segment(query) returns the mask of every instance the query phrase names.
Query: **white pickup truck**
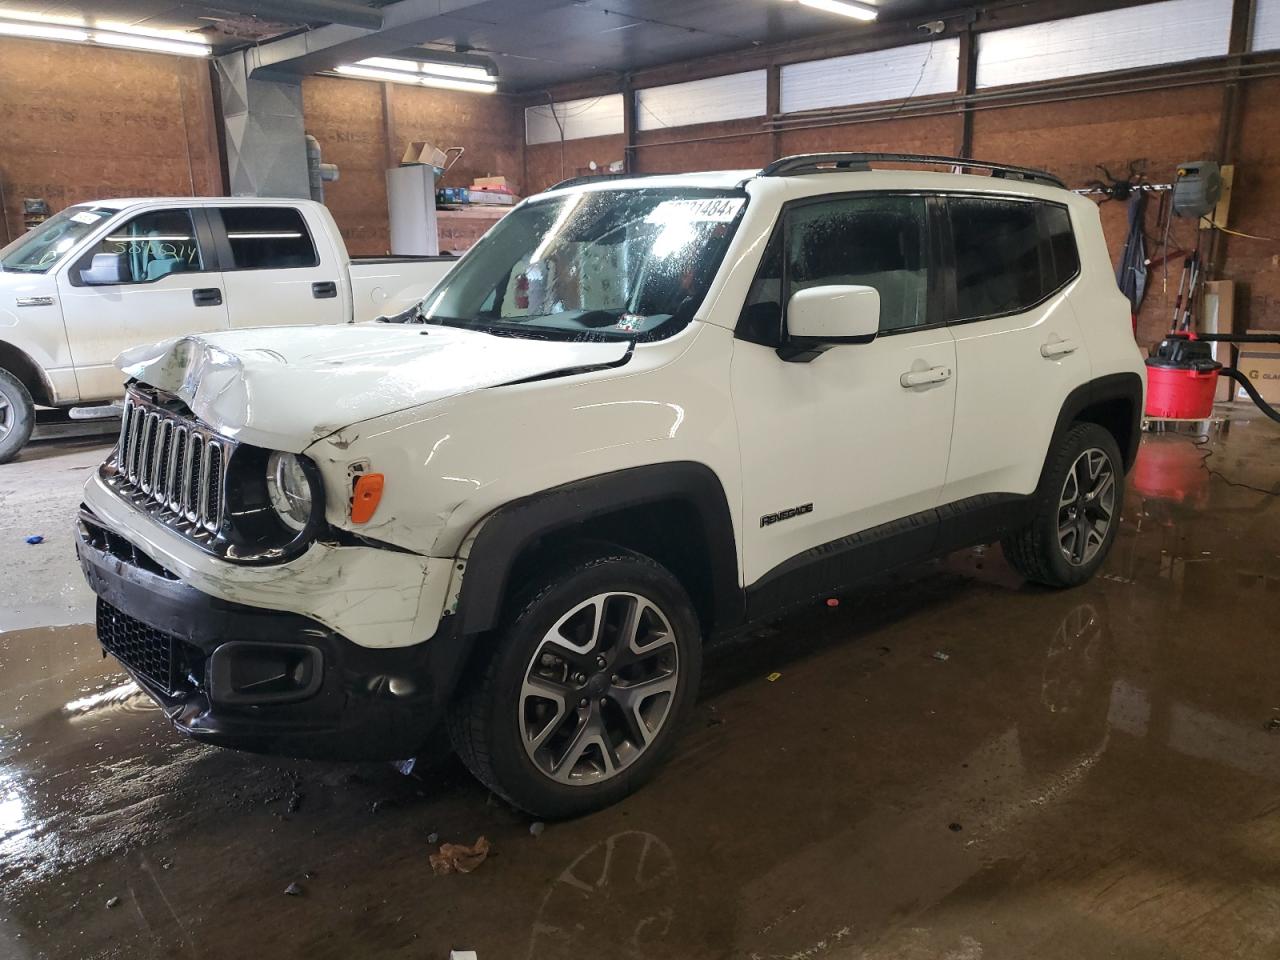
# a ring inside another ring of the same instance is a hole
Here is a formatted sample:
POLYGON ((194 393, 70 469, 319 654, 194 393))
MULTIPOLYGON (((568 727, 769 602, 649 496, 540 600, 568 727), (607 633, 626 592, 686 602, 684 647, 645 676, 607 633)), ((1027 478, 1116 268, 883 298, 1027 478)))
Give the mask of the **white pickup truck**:
POLYGON ((423 297, 451 268, 454 257, 351 257, 327 208, 313 201, 191 197, 99 200, 71 206, 0 250, 0 464, 12 458, 28 442, 35 420, 34 404, 63 408, 117 401, 123 392, 123 377, 113 361, 124 349, 172 337, 247 327, 358 322, 400 312, 423 297))

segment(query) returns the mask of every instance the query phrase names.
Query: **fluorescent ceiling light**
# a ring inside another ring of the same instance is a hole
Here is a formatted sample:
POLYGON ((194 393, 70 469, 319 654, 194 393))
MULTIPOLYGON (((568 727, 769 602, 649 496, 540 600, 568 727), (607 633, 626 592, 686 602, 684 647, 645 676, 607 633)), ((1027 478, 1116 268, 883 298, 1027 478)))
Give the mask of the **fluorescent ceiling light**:
POLYGON ((358 61, 359 66, 462 79, 482 83, 497 83, 496 78, 482 67, 455 64, 432 61, 418 61, 392 58, 374 57, 358 61))
POLYGON ((878 16, 878 10, 873 6, 853 0, 797 0, 803 5, 819 10, 865 21, 875 21, 878 16))
POLYGON ((32 14, 4 11, 0 16, 0 35, 15 36, 122 47, 189 56, 206 57, 211 54, 211 47, 198 35, 170 30, 161 30, 115 23, 91 25, 69 17, 40 17, 32 14))
POLYGON ((91 36, 93 43, 187 56, 208 57, 212 51, 209 45, 130 34, 109 32, 94 30, 91 36))
POLYGON ((89 38, 88 33, 84 31, 60 26, 24 23, 0 22, 0 34, 12 36, 79 42, 86 42, 89 38))
POLYGON ((357 65, 342 65, 335 68, 335 72, 344 75, 396 83, 486 93, 497 92, 497 83, 492 78, 486 82, 433 75, 425 73, 417 73, 396 69, 381 69, 357 65))

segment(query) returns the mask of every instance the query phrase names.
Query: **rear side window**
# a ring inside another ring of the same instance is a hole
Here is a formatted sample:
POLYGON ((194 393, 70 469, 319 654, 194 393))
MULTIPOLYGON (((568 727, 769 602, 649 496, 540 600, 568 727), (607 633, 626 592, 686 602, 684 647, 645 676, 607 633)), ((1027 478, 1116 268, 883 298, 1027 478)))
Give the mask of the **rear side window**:
POLYGON ((300 212, 292 207, 237 207, 219 208, 226 233, 232 260, 232 266, 224 265, 224 269, 280 269, 314 267, 318 265, 317 251, 300 212))
POLYGON ((955 262, 955 308, 952 320, 968 320, 1012 314, 1031 309, 1072 278, 1080 268, 1068 212, 1058 205, 1028 201, 988 197, 949 197, 947 203, 955 262))

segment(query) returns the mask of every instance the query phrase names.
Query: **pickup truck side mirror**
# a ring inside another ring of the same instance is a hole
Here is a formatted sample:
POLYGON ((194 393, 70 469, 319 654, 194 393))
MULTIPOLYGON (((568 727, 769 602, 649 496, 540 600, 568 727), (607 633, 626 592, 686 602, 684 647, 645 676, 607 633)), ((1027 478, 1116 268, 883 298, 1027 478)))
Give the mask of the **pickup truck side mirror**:
POLYGON ((810 362, 831 346, 838 344, 865 344, 875 339, 879 329, 880 297, 876 288, 860 285, 825 285, 798 291, 789 299, 787 311, 787 341, 778 351, 780 358, 793 362, 810 362))
POLYGON ((80 276, 81 282, 86 285, 107 285, 125 283, 131 279, 128 269, 126 254, 97 253, 93 256, 90 267, 80 269, 80 276))

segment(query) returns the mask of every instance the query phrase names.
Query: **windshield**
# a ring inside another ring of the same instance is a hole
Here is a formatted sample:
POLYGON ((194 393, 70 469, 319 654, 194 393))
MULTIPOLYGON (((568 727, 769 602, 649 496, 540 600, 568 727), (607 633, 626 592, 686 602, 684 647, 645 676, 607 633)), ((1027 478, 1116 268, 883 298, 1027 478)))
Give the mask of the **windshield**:
POLYGON ((572 340, 661 339, 687 324, 704 298, 747 202, 745 192, 681 189, 632 189, 579 192, 526 203, 500 220, 408 319, 479 329, 498 334, 572 340))
POLYGON ((9 244, 0 250, 0 268, 12 272, 43 273, 49 269, 101 222, 117 212, 111 208, 82 205, 67 208, 9 244))

